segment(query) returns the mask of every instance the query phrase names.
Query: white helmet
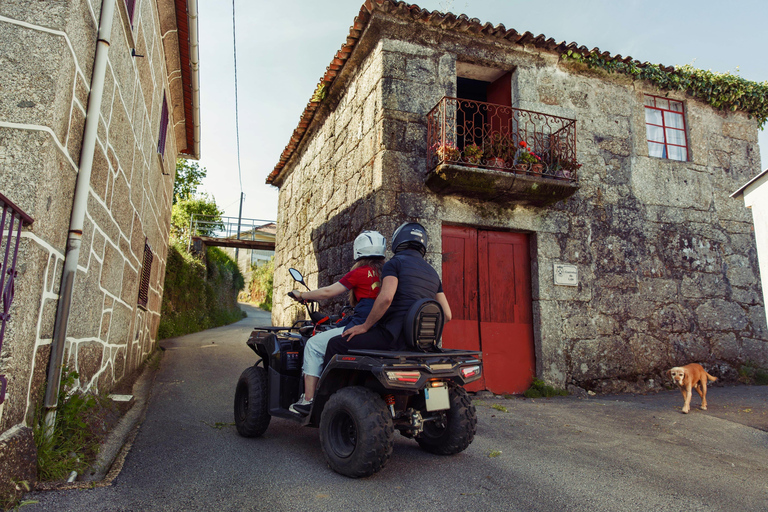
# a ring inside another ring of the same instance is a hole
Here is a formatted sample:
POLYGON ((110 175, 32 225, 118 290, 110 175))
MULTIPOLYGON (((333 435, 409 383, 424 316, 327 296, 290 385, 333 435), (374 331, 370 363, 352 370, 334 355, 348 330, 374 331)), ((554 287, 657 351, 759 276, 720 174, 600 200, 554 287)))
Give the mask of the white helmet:
POLYGON ((386 240, 383 235, 376 231, 364 231, 354 240, 353 250, 354 260, 356 261, 362 258, 369 257, 384 257, 386 248, 386 240))

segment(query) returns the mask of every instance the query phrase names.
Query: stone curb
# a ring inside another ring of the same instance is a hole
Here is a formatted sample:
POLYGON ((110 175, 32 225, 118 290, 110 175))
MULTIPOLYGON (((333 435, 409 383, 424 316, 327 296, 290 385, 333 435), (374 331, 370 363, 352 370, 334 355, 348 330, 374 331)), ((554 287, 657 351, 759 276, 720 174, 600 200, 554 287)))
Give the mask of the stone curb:
POLYGON ((40 491, 80 489, 86 489, 110 486, 122 469, 126 457, 130 450, 145 416, 155 377, 158 371, 159 361, 163 354, 160 349, 152 358, 148 359, 142 372, 131 389, 136 400, 130 410, 123 416, 115 427, 109 434, 96 460, 90 469, 89 473, 82 475, 82 480, 71 482, 38 482, 33 490, 40 491))

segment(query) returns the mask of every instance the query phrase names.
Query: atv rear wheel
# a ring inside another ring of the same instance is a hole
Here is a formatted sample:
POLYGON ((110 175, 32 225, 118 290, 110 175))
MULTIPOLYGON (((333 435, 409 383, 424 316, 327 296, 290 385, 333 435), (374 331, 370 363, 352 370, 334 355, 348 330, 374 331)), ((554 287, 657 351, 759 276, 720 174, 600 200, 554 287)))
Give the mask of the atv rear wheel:
POLYGON ((440 411, 442 418, 424 423, 424 431, 415 438, 421 448, 430 453, 441 455, 453 455, 466 449, 474 439, 477 421, 475 408, 465 390, 460 387, 451 387, 449 391, 450 408, 444 411, 440 411))
POLYGON ((258 437, 265 432, 270 422, 271 417, 268 411, 268 391, 266 370, 262 367, 253 366, 246 369, 241 375, 237 384, 234 403, 234 414, 236 427, 239 434, 244 437, 258 437))
POLYGON ((384 401, 379 395, 364 387, 349 387, 341 389, 331 396, 323 410, 320 422, 320 440, 327 462, 333 470, 343 475, 354 478, 370 476, 383 468, 391 456, 394 440, 394 432, 393 421, 384 401))

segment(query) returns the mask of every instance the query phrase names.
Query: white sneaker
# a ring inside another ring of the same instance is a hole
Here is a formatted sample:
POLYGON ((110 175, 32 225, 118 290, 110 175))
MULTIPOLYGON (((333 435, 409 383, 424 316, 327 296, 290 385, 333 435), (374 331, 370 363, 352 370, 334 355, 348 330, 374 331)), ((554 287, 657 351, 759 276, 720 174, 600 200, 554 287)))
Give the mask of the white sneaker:
POLYGON ((306 400, 304 394, 302 394, 297 402, 293 404, 289 407, 289 410, 294 413, 306 416, 310 411, 314 400, 306 400))

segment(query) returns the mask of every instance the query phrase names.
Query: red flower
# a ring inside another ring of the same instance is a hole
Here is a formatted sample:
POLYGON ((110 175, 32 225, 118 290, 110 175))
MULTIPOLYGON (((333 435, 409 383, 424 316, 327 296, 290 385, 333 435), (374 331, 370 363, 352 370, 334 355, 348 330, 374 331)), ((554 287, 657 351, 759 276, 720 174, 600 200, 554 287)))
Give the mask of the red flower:
POLYGON ((521 141, 519 145, 524 148, 527 147, 527 143, 525 141, 521 141))

